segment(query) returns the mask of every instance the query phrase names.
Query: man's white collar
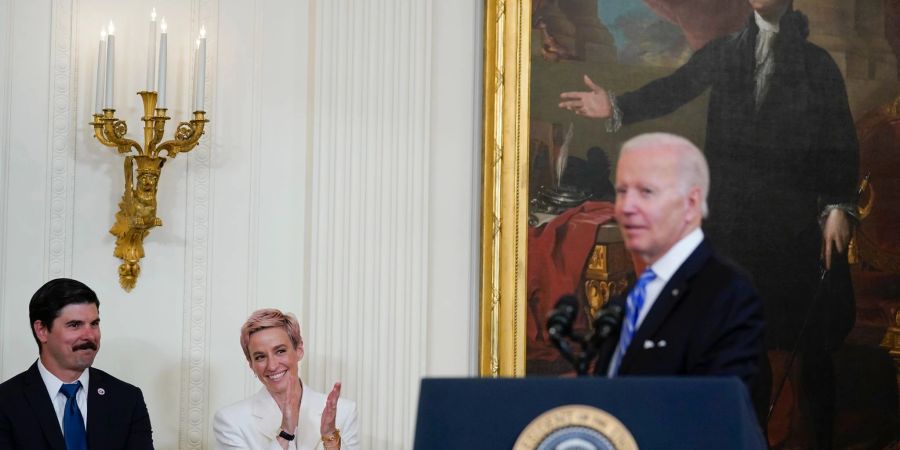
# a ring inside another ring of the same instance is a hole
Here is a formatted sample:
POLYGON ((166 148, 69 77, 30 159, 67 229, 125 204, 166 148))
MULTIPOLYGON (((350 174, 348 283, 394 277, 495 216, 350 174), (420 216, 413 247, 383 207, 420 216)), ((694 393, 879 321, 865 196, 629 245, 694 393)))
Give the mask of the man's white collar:
MULTIPOLYGON (((59 391, 64 382, 57 377, 48 370, 39 357, 37 363, 38 371, 52 399, 59 391)), ((83 389, 86 391, 89 383, 89 370, 85 369, 77 380, 82 382, 83 389)))
POLYGON ((656 274, 658 278, 667 282, 700 244, 705 236, 699 226, 671 247, 668 252, 651 265, 652 270, 656 274))
POLYGON ((778 33, 780 29, 779 22, 780 22, 780 18, 783 14, 779 15, 779 19, 774 22, 774 23, 766 21, 759 13, 754 11, 754 16, 756 24, 761 31, 768 31, 774 33, 778 33))

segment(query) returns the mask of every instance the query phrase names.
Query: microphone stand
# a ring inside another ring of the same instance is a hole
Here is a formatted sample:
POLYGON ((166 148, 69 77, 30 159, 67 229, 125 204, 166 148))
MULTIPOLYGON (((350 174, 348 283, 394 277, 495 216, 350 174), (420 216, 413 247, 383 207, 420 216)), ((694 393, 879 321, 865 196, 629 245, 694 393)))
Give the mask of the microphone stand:
MULTIPOLYGON (((609 337, 618 334, 621 323, 621 308, 614 310, 608 310, 604 307, 593 320, 593 331, 586 336, 579 333, 570 333, 568 339, 553 330, 549 333, 551 340, 563 357, 573 366, 578 377, 587 376, 592 362, 601 354, 600 350, 608 348, 609 337), (582 351, 577 355, 573 352, 570 340, 579 345, 582 351)), ((600 375, 599 366, 595 365, 594 375, 600 375)))
POLYGON ((596 353, 589 345, 589 341, 582 335, 574 332, 568 339, 555 333, 550 333, 551 340, 555 347, 559 350, 561 355, 575 368, 577 376, 586 376, 590 360, 596 353), (582 351, 577 355, 575 355, 569 342, 570 339, 581 347, 582 351))
POLYGON ((572 366, 577 368, 578 364, 578 359, 573 354, 573 352, 568 340, 562 336, 556 333, 553 332, 549 333, 551 341, 558 350, 565 360, 566 359, 572 366))

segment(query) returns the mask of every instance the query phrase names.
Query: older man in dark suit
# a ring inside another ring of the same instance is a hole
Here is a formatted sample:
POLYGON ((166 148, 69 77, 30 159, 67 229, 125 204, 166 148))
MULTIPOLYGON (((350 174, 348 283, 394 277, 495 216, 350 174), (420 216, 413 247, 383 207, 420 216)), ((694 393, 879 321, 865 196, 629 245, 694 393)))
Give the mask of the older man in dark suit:
MULTIPOLYGON (((812 446, 819 449, 832 449, 836 390, 832 355, 850 331, 855 320, 854 299, 846 253, 856 212, 856 191, 859 163, 857 138, 841 70, 826 50, 808 41, 809 30, 806 16, 793 8, 793 0, 747 0, 753 11, 744 30, 713 40, 694 53, 688 62, 671 74, 618 97, 584 77, 590 91, 562 93, 560 106, 590 118, 609 118, 608 130, 669 114, 709 90, 705 153, 711 167, 712 187, 709 202, 714 213, 703 227, 721 252, 748 270, 764 300, 767 322, 765 342, 768 350, 800 352, 800 374, 799 405, 813 430, 812 446)), ((756 401, 758 409, 770 401, 763 389, 756 401)))
POLYGON ((638 136, 623 145, 617 167, 615 214, 627 247, 646 268, 627 298, 612 299, 613 303, 624 307, 626 314, 617 346, 607 364, 609 375, 701 375, 736 376, 752 387, 759 370, 758 366, 763 350, 763 330, 762 303, 748 278, 737 268, 717 255, 701 230, 702 217, 706 215, 706 198, 709 185, 708 167, 702 153, 686 139, 668 134, 657 133, 638 136))
POLYGON ((45 449, 62 450, 153 449, 149 415, 140 389, 91 366, 100 346, 99 301, 95 293, 83 283, 70 279, 61 278, 49 281, 35 293, 29 306, 30 320, 33 334, 39 346, 39 358, 29 369, 0 385, 0 449, 40 450, 45 449))

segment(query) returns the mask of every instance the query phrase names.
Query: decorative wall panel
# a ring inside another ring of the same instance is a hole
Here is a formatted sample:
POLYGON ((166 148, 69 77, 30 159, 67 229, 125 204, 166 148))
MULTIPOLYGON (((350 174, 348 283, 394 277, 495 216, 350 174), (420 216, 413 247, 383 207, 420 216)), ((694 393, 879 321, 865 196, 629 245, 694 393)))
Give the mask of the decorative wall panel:
POLYGON ((47 268, 48 279, 71 275, 71 258, 72 248, 70 239, 72 224, 75 146, 76 98, 76 81, 74 41, 75 0, 54 0, 52 4, 51 71, 51 98, 49 123, 50 127, 47 174, 49 197, 47 216, 49 218, 47 268))
MULTIPOLYGON (((199 449, 212 447, 214 442, 209 441, 206 432, 212 415, 209 409, 209 379, 208 322, 210 315, 210 229, 210 198, 214 195, 210 162, 211 138, 208 134, 189 155, 187 171, 187 203, 185 211, 187 218, 185 246, 185 268, 189 275, 185 277, 182 358, 181 392, 179 442, 179 449, 199 449)), ((205 93, 214 92, 217 69, 218 27, 218 0, 193 0, 192 5, 191 35, 197 35, 202 25, 206 28, 208 39, 205 86, 205 93)), ((215 111, 216 96, 205 95, 205 111, 215 111)))

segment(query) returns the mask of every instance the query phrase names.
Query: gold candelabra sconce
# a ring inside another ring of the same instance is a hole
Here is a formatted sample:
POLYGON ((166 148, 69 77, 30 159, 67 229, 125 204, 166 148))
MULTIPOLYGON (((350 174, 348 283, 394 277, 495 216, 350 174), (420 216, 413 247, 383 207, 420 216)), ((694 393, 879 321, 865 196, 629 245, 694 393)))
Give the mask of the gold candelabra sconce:
POLYGON ((179 123, 175 130, 173 139, 162 142, 167 121, 171 118, 166 115, 167 108, 157 108, 157 92, 141 91, 139 95, 143 101, 144 145, 125 137, 127 133, 127 124, 115 117, 115 109, 104 108, 102 114, 93 114, 94 135, 101 144, 116 148, 119 155, 126 155, 124 162, 124 190, 114 222, 109 232, 116 237, 114 255, 122 261, 118 269, 120 285, 129 292, 134 288, 140 273, 140 261, 145 255, 143 242, 152 228, 162 226, 162 221, 157 215, 157 194, 161 170, 166 160, 174 158, 180 153, 189 152, 197 146, 207 122, 204 111, 194 111, 191 121, 179 123))

